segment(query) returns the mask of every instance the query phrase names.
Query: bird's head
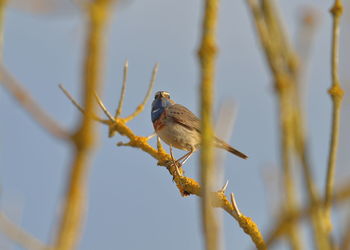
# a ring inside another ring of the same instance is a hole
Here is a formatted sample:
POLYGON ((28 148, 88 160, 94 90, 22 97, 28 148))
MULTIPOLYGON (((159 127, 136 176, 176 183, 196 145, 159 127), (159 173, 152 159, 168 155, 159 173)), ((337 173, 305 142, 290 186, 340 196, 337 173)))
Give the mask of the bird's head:
POLYGON ((164 109, 174 104, 175 103, 174 101, 170 99, 170 95, 168 92, 164 91, 157 91, 155 95, 154 100, 152 103, 152 109, 151 114, 152 122, 155 122, 160 116, 163 113, 164 109))

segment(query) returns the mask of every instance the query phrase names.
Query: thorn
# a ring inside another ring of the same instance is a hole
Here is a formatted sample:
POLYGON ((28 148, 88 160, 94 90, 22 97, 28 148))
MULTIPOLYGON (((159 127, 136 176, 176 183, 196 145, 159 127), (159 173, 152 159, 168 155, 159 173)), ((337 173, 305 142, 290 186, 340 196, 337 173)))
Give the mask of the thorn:
POLYGON ((229 181, 227 180, 223 187, 218 191, 224 193, 225 193, 226 190, 228 185, 229 181))
POLYGON ((239 209, 238 208, 235 198, 233 193, 231 193, 231 202, 233 206, 234 211, 235 211, 239 218, 240 216, 241 218, 241 213, 239 209))

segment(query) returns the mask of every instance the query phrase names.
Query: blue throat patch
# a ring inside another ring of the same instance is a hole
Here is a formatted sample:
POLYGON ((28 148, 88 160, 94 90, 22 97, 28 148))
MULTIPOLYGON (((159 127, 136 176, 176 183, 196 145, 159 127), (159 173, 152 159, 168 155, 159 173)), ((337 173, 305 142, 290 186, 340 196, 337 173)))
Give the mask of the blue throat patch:
POLYGON ((162 98, 155 99, 152 104, 151 116, 152 122, 155 122, 161 115, 164 111, 164 109, 170 106, 171 106, 171 104, 168 99, 162 97, 162 98))

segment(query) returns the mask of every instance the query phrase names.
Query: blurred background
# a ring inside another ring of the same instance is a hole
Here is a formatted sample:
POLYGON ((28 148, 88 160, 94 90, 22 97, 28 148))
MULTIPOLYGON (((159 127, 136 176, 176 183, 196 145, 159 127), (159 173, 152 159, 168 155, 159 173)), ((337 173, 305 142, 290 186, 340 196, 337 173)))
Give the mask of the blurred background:
MULTIPOLYGON (((99 146, 94 156, 89 176, 88 204, 85 224, 79 250, 112 249, 203 249, 198 196, 181 197, 167 170, 156 165, 156 160, 136 148, 116 147, 117 142, 127 140, 119 135, 108 139, 107 128, 99 125, 99 146)), ((280 187, 279 146, 276 98, 270 73, 255 32, 250 13, 244 0, 238 1, 222 0, 220 4, 218 41, 219 49, 215 98, 216 114, 224 100, 233 100, 236 118, 230 144, 250 156, 246 162, 231 155, 225 157, 223 182, 229 179, 228 192, 234 192, 240 210, 255 221, 265 235, 276 220, 276 212, 283 194, 280 187)), ((123 0, 115 8, 106 39, 107 45, 104 69, 104 89, 102 98, 113 113, 119 100, 124 60, 129 60, 129 77, 123 115, 129 115, 141 101, 147 89, 154 63, 161 63, 154 90, 165 90, 171 93, 172 98, 198 114, 199 69, 196 51, 199 43, 203 1, 123 0)), ((10 0, 6 9, 4 37, 4 65, 20 81, 36 101, 61 124, 67 128, 73 129, 80 115, 58 88, 60 82, 79 100, 80 94, 86 18, 79 4, 66 0, 10 0)), ((53 239, 66 183, 72 148, 44 132, 4 89, 0 87, 0 207, 12 220, 39 239, 49 243, 53 239)), ((324 188, 330 134, 331 102, 327 92, 331 82, 330 72, 331 17, 328 11, 334 1, 296 0, 279 2, 282 18, 292 42, 297 42, 303 12, 312 9, 316 24, 309 61, 305 63, 305 110, 307 115, 311 157, 315 178, 320 190, 324 188)), ((349 165, 349 100, 346 93, 343 105, 341 137, 336 183, 340 184, 350 178, 349 165)), ((341 25, 341 78, 345 91, 349 90, 350 74, 348 68, 350 53, 350 3, 344 0, 345 10, 341 25)), ((223 213, 224 229, 224 249, 252 249, 251 240, 228 214, 223 213)), ((149 102, 144 112, 129 124, 137 135, 148 136, 153 132, 149 102)), ((198 152, 185 166, 186 175, 198 179, 198 152)), ((334 214, 336 233, 345 214, 337 208, 334 214)), ((0 249, 17 249, 12 242, 1 236, 0 249)), ((274 249, 289 249, 283 240, 274 249)), ((307 235, 311 235, 308 227, 303 227, 307 235)), ((311 240, 306 240, 308 246, 312 249, 311 240)), ((183 153, 176 150, 175 155, 179 156, 183 153)), ((304 198, 300 189, 300 199, 304 198)))

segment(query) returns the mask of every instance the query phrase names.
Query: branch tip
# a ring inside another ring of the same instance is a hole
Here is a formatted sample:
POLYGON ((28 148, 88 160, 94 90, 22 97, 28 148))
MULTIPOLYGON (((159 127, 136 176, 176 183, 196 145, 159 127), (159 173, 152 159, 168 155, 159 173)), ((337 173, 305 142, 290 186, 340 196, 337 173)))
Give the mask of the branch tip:
POLYGON ((122 107, 124 102, 126 91, 126 86, 128 74, 128 60, 126 60, 124 65, 123 74, 123 79, 121 92, 119 101, 117 109, 115 114, 115 118, 118 118, 120 115, 122 111, 122 107))

